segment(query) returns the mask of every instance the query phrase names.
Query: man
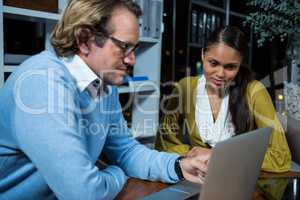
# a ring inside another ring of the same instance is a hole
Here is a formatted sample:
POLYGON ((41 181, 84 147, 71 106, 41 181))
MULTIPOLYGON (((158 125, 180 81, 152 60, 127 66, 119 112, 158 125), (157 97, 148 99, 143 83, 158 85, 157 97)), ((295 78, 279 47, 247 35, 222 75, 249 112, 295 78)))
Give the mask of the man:
POLYGON ((55 52, 45 51, 27 60, 9 78, 0 93, 0 199, 65 199, 69 200, 80 199, 89 200, 110 199, 114 198, 124 185, 129 176, 145 179, 156 180, 173 183, 178 181, 182 176, 190 181, 201 182, 197 172, 206 170, 205 157, 185 157, 180 160, 178 155, 174 154, 162 153, 148 149, 133 139, 122 116, 116 86, 121 84, 126 73, 127 68, 135 64, 135 55, 134 51, 138 43, 139 35, 138 18, 141 14, 140 8, 130 0, 71 0, 68 5, 62 18, 56 26, 52 36, 52 42, 55 52), (99 169, 95 164, 101 152, 105 154, 112 164, 104 168, 99 169))

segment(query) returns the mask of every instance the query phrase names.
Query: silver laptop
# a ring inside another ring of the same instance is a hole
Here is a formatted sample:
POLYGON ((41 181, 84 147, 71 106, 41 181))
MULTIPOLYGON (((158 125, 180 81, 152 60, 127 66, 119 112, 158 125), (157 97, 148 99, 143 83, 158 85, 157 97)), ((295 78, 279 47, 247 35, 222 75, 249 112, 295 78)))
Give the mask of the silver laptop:
POLYGON ((188 199, 211 200, 215 200, 219 199, 226 200, 243 200, 252 199, 256 187, 256 183, 260 172, 261 167, 269 142, 272 129, 268 127, 256 130, 236 136, 222 142, 217 143, 213 150, 213 152, 209 162, 208 170, 204 184, 200 185, 186 181, 183 181, 157 192, 143 198, 145 200, 157 200, 166 199, 179 200, 188 199))

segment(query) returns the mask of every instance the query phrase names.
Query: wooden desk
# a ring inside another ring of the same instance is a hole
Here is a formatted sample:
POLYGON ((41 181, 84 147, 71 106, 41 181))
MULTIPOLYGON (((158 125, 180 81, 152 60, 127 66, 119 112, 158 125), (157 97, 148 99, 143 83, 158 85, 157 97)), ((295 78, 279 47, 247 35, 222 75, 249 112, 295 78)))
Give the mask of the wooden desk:
MULTIPOLYGON (((116 198, 116 200, 131 200, 138 199, 151 194, 155 192, 159 191, 170 186, 171 185, 159 182, 153 182, 141 180, 140 179, 130 178, 127 182, 123 189, 116 198)), ((276 178, 283 177, 300 177, 300 173, 293 173, 293 172, 274 174, 276 173, 270 173, 262 172, 260 176, 260 178, 265 178, 278 177, 276 178)), ((262 191, 258 188, 257 189, 254 194, 253 199, 254 200, 266 200, 265 196, 262 191)))
POLYGON ((123 189, 119 194, 116 199, 117 200, 131 200, 138 199, 151 194, 155 192, 159 191, 170 186, 171 185, 159 182, 153 182, 141 180, 140 179, 130 178, 125 185, 123 189))

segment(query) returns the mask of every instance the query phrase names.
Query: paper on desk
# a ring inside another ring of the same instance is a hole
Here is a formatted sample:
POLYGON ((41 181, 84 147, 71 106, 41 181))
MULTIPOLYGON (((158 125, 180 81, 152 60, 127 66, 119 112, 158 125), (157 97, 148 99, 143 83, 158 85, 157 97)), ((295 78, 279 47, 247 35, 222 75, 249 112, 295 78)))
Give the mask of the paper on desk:
POLYGON ((289 171, 294 172, 300 172, 300 165, 296 163, 293 161, 292 160, 291 170, 289 171))

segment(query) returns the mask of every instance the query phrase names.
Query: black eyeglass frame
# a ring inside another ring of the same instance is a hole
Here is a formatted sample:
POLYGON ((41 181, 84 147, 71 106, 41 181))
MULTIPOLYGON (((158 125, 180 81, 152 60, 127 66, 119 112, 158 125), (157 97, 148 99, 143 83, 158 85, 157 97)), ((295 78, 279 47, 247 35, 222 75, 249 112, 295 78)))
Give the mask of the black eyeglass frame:
POLYGON ((125 57, 132 53, 132 52, 137 51, 135 50, 139 47, 139 43, 134 44, 126 42, 123 41, 116 38, 112 36, 108 36, 109 39, 117 46, 121 49, 125 57))
POLYGON ((133 52, 139 47, 139 42, 135 44, 129 43, 130 42, 125 42, 114 37, 108 34, 107 31, 102 31, 100 32, 95 32, 95 35, 100 37, 104 37, 109 39, 119 48, 120 48, 124 56, 125 57, 126 57, 133 52))

